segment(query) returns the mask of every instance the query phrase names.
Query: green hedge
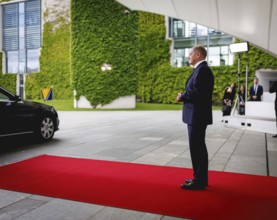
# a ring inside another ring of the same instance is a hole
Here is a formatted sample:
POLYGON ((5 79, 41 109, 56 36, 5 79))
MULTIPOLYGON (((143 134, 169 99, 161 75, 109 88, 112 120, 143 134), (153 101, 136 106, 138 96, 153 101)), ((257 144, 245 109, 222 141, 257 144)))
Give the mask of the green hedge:
MULTIPOLYGON (((137 95, 140 102, 169 103, 175 103, 176 94, 184 90, 186 80, 191 72, 191 67, 186 67, 178 68, 170 66, 169 58, 170 56, 169 41, 165 39, 165 24, 164 16, 148 13, 140 13, 140 60, 139 83, 137 95)), ((250 45, 250 51, 241 55, 241 66, 240 85, 245 85, 245 76, 246 66, 249 66, 249 82, 251 83, 255 75, 255 71, 262 68, 268 68, 277 69, 277 58, 270 55, 250 45)), ((213 103, 217 105, 221 104, 224 91, 225 88, 233 82, 238 83, 238 57, 236 54, 234 64, 231 66, 227 66, 211 67, 215 77, 215 82, 213 98, 213 103)))
POLYGON ((0 51, 0 62, 1 60, 0 65, 0 86, 5 88, 6 89, 11 92, 16 93, 16 74, 3 74, 2 71, 2 54, 0 51))
MULTIPOLYGON (((144 86, 144 90, 143 97, 144 98, 143 102, 156 103, 176 103, 176 97, 178 92, 184 92, 185 83, 188 77, 192 71, 192 67, 187 67, 177 68, 173 67, 168 64, 163 64, 154 69, 152 69, 147 73, 145 79, 144 84, 149 86, 144 86)), ((213 97, 213 104, 217 105, 221 104, 223 92, 225 88, 233 82, 237 82, 237 69, 233 66, 224 66, 220 67, 211 67, 215 77, 215 83, 213 97)))
POLYGON ((138 16, 137 12, 131 12, 125 15, 125 7, 113 0, 96 0, 92 1, 82 0, 71 0, 71 14, 72 24, 71 31, 72 40, 71 49, 71 67, 73 79, 73 83, 77 99, 81 96, 85 96, 90 101, 91 105, 95 107, 100 104, 101 105, 106 104, 119 97, 136 94, 138 77, 138 57, 139 51, 138 47, 139 43, 138 38, 138 16), (100 67, 104 62, 112 65, 112 71, 101 71, 100 67))
MULTIPOLYGON (((144 12, 140 12, 139 17, 139 35, 140 41, 139 48, 140 52, 139 61, 139 70, 138 74, 139 80, 138 82, 139 84, 137 92, 137 99, 143 102, 166 102, 166 99, 159 99, 157 95, 153 96, 155 91, 153 91, 154 87, 156 88, 155 83, 158 78, 159 73, 164 72, 164 68, 168 68, 170 57, 170 40, 165 40, 166 34, 165 21, 165 17, 160 15, 144 12)), ((160 75, 163 77, 168 76, 169 80, 171 78, 170 71, 168 75, 160 75)))
MULTIPOLYGON (((46 88, 53 87, 54 95, 55 99, 65 99, 73 97, 73 90, 71 86, 70 65, 70 23, 66 21, 67 17, 61 17, 56 15, 56 20, 49 22, 45 22, 43 30, 43 40, 41 53, 40 60, 40 72, 36 73, 28 74, 26 78, 25 90, 27 99, 37 99, 41 98, 41 89, 46 88)), ((48 11, 44 15, 44 19, 51 15, 48 11)))
MULTIPOLYGON (((160 103, 175 103, 176 94, 184 89, 184 84, 191 71, 191 67, 177 68, 170 66, 170 47, 171 41, 165 39, 166 35, 165 20, 164 16, 143 12, 130 12, 127 16, 124 12, 126 8, 113 0, 96 0, 92 1, 80 0, 71 0, 71 16, 72 24, 68 23, 66 18, 56 14, 56 21, 46 22, 43 29, 43 45, 40 60, 40 73, 27 75, 25 91, 28 99, 37 99, 41 97, 41 88, 54 86, 54 94, 56 99, 72 98, 74 88, 77 92, 77 98, 83 95, 95 106, 108 103, 121 96, 136 94, 138 101, 160 103), (112 64, 113 70, 102 72, 99 67, 104 63, 112 64)), ((250 46, 250 51, 241 55, 241 84, 244 84, 245 76, 245 67, 249 65, 249 82, 253 79, 256 70, 263 68, 277 69, 277 59, 257 48, 250 46)), ((233 66, 211 67, 215 76, 215 85, 213 99, 214 104, 220 104, 225 87, 232 82, 237 82, 237 55, 233 66)), ((12 74, 0 75, 0 84, 15 93, 16 75, 12 74)), ((44 16, 45 21, 50 14, 48 10, 44 16)))

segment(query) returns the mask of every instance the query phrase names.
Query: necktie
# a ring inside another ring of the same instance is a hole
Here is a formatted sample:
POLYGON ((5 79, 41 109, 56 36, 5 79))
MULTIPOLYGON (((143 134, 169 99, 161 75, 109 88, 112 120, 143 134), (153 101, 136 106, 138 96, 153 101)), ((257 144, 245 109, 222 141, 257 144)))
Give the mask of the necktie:
POLYGON ((258 85, 255 85, 255 97, 257 93, 257 89, 258 85))

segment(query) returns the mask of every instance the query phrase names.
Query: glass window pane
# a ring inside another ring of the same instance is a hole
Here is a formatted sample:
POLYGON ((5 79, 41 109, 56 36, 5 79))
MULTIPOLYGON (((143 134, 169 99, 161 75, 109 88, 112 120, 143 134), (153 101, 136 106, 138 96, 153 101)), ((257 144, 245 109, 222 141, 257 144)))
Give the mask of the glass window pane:
POLYGON ((26 49, 36 49, 41 47, 41 37, 40 26, 27 26, 26 29, 26 49))
POLYGON ((220 56, 218 55, 210 55, 209 58, 209 65, 214 66, 219 66, 220 64, 220 56))
POLYGON ((219 55, 220 53, 220 47, 209 47, 208 53, 210 54, 208 55, 219 55))
POLYGON ((26 60, 26 52, 24 51, 19 51, 19 61, 21 62, 25 62, 26 60))
POLYGON ((16 51, 12 52, 8 52, 7 55, 7 73, 18 73, 18 52, 16 51))
POLYGON ((28 73, 35 72, 39 72, 39 50, 30 50, 28 51, 27 52, 27 71, 28 73))
POLYGON ((9 98, 6 94, 0 93, 0 100, 3 101, 8 101, 9 99, 9 98))
POLYGON ((40 12, 38 11, 31 11, 33 12, 28 12, 30 13, 26 14, 26 25, 39 25, 40 23, 40 12))
POLYGON ((229 46, 222 46, 221 49, 221 54, 229 54, 229 46))
POLYGON ((195 37, 196 35, 196 25, 197 24, 193 23, 188 22, 188 26, 189 30, 187 37, 195 37))
POLYGON ((208 32, 208 31, 207 27, 205 27, 201 25, 197 25, 197 35, 200 36, 206 36, 208 32))
POLYGON ((41 0, 31 0, 29 1, 23 1, 19 2, 10 4, 6 4, 2 6, 3 18, 3 49, 7 55, 6 61, 7 73, 16 73, 37 72, 39 71, 39 50, 35 50, 27 51, 29 49, 39 49, 41 46, 41 0))
POLYGON ((3 24, 4 28, 7 27, 14 27, 18 25, 18 4, 10 4, 6 5, 3 5, 3 24))
POLYGON ((19 62, 19 73, 23 74, 26 73, 25 68, 25 62, 19 62))

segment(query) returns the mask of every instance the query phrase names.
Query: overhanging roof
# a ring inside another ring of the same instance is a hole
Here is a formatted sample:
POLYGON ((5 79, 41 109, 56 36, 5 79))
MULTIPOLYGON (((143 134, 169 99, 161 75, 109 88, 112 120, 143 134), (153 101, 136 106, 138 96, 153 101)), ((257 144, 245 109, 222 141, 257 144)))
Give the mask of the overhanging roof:
POLYGON ((120 3, 132 10, 146 11, 189 21, 216 29, 245 41, 247 41, 256 46, 276 56, 277 56, 277 0, 116 0, 120 3))

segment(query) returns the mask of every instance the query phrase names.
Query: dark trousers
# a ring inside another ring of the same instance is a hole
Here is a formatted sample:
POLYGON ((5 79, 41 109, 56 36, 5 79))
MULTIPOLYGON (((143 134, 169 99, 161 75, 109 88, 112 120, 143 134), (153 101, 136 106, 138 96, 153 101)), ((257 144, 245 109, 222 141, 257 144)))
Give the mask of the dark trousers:
POLYGON ((194 124, 192 125, 188 124, 189 144, 192 163, 193 168, 194 172, 194 182, 205 185, 208 184, 208 155, 207 148, 205 142, 205 137, 207 125, 203 124, 203 125, 194 124))

